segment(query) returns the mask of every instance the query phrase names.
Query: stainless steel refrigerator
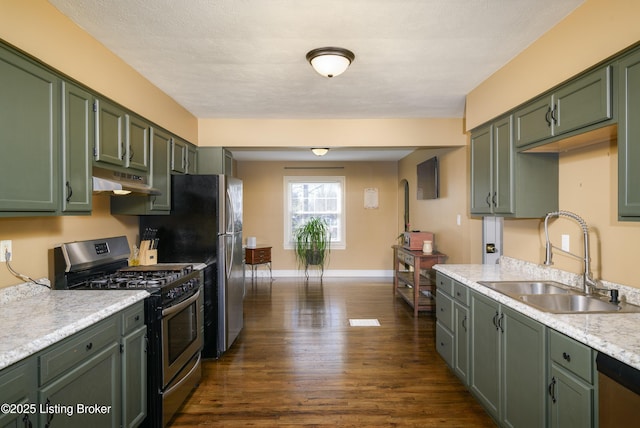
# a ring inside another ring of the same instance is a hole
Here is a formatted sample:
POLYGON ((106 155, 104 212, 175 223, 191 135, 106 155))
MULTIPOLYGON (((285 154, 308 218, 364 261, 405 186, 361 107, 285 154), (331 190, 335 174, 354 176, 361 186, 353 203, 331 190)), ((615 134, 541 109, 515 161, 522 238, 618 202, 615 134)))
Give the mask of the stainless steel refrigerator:
POLYGON ((205 263, 204 276, 204 340, 203 356, 217 358, 231 346, 243 328, 244 275, 242 237, 242 180, 224 175, 173 175, 172 180, 171 215, 140 216, 140 228, 141 234, 148 228, 157 229, 159 262, 170 262, 205 263))

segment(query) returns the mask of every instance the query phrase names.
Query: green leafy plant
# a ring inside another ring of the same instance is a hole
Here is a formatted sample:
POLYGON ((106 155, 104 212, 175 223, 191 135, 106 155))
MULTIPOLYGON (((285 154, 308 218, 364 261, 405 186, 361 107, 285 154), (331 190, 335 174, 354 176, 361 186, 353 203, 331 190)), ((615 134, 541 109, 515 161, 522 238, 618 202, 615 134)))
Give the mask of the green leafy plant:
POLYGON ((328 223, 323 218, 317 217, 311 217, 308 221, 299 227, 294 231, 295 249, 296 260, 299 266, 304 266, 306 275, 308 278, 308 266, 313 265, 320 265, 323 274, 325 262, 327 262, 330 249, 330 231, 328 223))

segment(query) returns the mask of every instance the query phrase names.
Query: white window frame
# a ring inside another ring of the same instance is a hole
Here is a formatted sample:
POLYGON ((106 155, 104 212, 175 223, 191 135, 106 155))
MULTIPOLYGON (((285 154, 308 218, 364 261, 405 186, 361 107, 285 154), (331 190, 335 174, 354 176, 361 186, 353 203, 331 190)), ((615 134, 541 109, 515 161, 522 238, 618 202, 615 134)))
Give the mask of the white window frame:
POLYGON ((294 249, 294 244, 292 234, 292 213, 290 189, 290 185, 294 183, 339 183, 341 190, 341 194, 338 201, 339 206, 338 221, 340 225, 338 236, 331 236, 330 249, 346 249, 346 189, 344 176, 284 176, 284 249, 294 249))

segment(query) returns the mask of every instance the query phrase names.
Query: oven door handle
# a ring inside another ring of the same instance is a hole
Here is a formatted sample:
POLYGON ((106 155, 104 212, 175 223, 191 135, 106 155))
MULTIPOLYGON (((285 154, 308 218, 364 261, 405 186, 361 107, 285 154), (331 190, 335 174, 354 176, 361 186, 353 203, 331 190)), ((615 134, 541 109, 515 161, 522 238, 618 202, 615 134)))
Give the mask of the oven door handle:
POLYGON ((194 295, 176 305, 162 310, 162 316, 165 317, 172 314, 180 311, 191 304, 192 303, 197 300, 200 294, 200 290, 198 290, 194 295))

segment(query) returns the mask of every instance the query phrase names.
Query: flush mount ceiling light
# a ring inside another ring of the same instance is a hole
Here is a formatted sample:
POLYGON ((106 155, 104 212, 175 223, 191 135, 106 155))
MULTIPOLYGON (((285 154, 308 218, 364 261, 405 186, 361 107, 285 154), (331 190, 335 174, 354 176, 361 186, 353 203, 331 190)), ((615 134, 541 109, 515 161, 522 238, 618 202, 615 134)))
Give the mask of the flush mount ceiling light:
POLYGON ((356 56, 350 51, 346 49, 337 47, 324 47, 311 50, 307 53, 306 58, 317 73, 323 76, 330 78, 342 74, 349 66, 356 56))
POLYGON ((319 156, 323 156, 327 154, 329 150, 328 148, 312 148, 311 150, 314 155, 319 156))

